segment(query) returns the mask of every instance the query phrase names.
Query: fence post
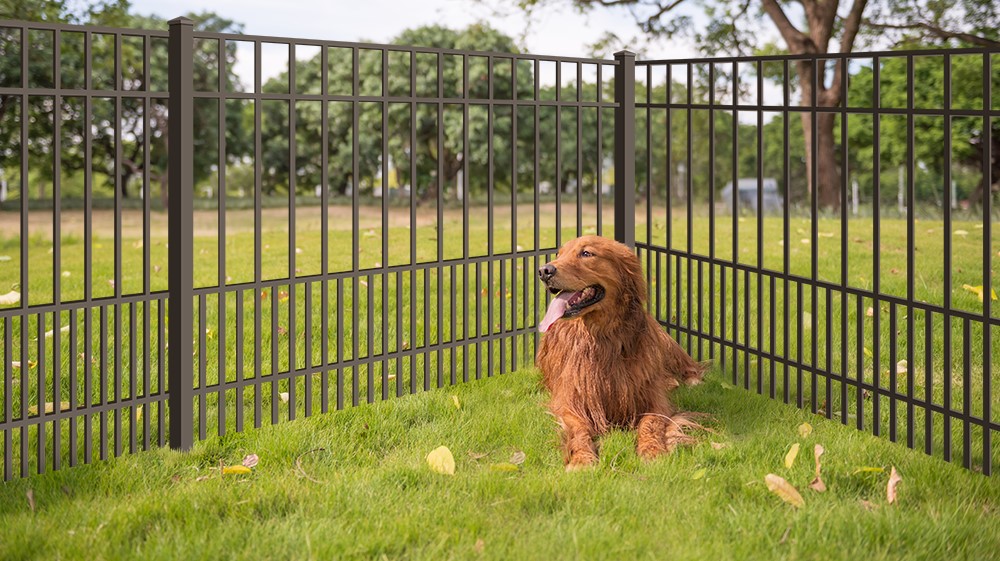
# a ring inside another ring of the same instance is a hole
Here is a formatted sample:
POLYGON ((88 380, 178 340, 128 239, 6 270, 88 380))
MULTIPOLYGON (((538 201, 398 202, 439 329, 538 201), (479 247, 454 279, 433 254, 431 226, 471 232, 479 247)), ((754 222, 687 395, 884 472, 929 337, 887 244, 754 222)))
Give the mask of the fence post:
POLYGON ((168 308, 169 312, 168 335, 169 432, 171 448, 185 450, 193 445, 194 401, 192 362, 193 349, 193 159, 194 126, 193 113, 193 20, 180 17, 169 22, 168 172, 169 178, 168 213, 168 258, 169 272, 168 308))
POLYGON ((615 73, 615 99, 616 103, 614 125, 615 159, 614 227, 615 239, 631 248, 635 246, 635 63, 636 53, 624 50, 614 54, 618 63, 615 73))

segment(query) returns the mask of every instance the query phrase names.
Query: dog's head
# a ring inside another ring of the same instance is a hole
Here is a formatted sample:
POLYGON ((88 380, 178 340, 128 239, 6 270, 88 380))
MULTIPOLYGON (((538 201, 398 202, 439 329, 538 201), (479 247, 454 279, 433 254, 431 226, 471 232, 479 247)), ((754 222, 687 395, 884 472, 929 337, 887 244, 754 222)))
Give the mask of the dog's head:
POLYGON ((616 241, 596 236, 585 236, 566 243, 559 251, 557 258, 539 269, 539 277, 555 297, 539 327, 544 333, 556 320, 578 317, 595 317, 607 314, 623 316, 629 311, 645 306, 646 290, 639 258, 626 246, 616 241))

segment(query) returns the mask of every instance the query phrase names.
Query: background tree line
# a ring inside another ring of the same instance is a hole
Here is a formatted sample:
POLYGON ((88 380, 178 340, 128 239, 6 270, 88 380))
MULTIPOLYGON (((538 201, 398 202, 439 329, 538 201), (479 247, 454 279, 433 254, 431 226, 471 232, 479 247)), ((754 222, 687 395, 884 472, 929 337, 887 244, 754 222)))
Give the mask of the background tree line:
MULTIPOLYGON (((348 197, 355 182, 361 196, 380 195, 384 183, 390 197, 411 191, 420 200, 460 201, 462 179, 467 180, 471 199, 484 200, 491 182, 496 196, 509 195, 516 173, 518 192, 530 192, 538 179, 552 196, 555 189, 595 196, 599 178, 606 191, 613 181, 613 115, 611 109, 539 107, 537 148, 534 108, 496 105, 491 116, 484 104, 468 107, 468 147, 464 146, 462 104, 387 103, 384 132, 381 102, 361 102, 356 132, 350 101, 261 101, 261 183, 264 196, 287 197, 292 183, 298 197, 314 198, 323 182, 322 151, 327 148, 327 183, 333 197, 348 197), (296 121, 294 167, 289 149, 291 117, 296 121), (328 130, 324 138, 321 125, 325 110, 328 130), (355 136, 358 177, 354 178, 355 136), (537 150, 539 177, 534 177, 537 150)), ((731 111, 687 111, 654 109, 638 112, 636 169, 640 192, 663 202, 669 188, 675 200, 685 197, 689 180, 696 200, 708 201, 710 189, 720 190, 734 177, 756 177, 759 152, 763 176, 776 178, 793 203, 807 204, 810 191, 811 147, 798 115, 790 112, 786 146, 784 114, 764 114, 759 144, 755 112, 742 112, 737 124, 731 111)), ((167 122, 165 98, 148 104, 126 99, 118 116, 110 99, 94 98, 90 125, 93 142, 94 190, 98 197, 113 197, 116 167, 122 198, 138 198, 146 172, 165 202, 167 122), (115 122, 122 128, 122 161, 115 167, 115 122), (149 159, 144 157, 143 112, 148 112, 149 159)), ((219 103, 203 98, 196 105, 195 179, 201 197, 215 198, 223 172, 228 197, 252 200, 255 180, 253 101, 229 99, 225 104, 225 131, 219 131, 219 103), (220 170, 219 133, 225 133, 226 153, 220 170)), ((82 98, 65 96, 57 109, 52 98, 37 96, 29 103, 29 181, 35 198, 51 197, 54 117, 62 118, 62 191, 64 198, 82 197, 85 128, 82 98)), ((857 182, 861 201, 870 201, 874 191, 874 124, 870 115, 848 116, 848 150, 841 147, 841 115, 829 113, 829 124, 817 123, 819 137, 832 133, 829 148, 837 174, 817 160, 818 176, 836 179, 837 205, 845 172, 849 183, 857 182)), ((414 92, 410 88, 410 53, 361 50, 357 70, 361 95, 438 96, 437 56, 417 53, 414 92), (388 63, 388 83, 381 84, 383 62, 388 63)), ((93 4, 81 9, 60 0, 0 0, 4 18, 58 21, 147 29, 165 29, 165 21, 132 13, 126 0, 93 4)), ((942 150, 943 118, 917 116, 914 129, 917 202, 939 207, 950 198, 943 180, 948 157, 942 150)), ((459 31, 436 25, 406 30, 393 39, 394 44, 518 53, 517 41, 482 23, 459 31)), ((471 98, 486 98, 491 77, 496 99, 533 98, 535 80, 533 64, 495 58, 491 76, 485 57, 470 57, 467 82, 471 98)), ((982 195, 983 119, 955 118, 952 125, 952 170, 961 198, 977 201, 982 195)), ((907 149, 906 117, 884 116, 879 121, 879 188, 885 200, 893 200, 907 149)), ((152 41, 150 69, 142 70, 142 40, 122 42, 123 88, 166 91, 166 41, 152 41)), ((196 44, 195 89, 216 89, 220 57, 226 58, 224 83, 229 92, 253 89, 235 73, 240 54, 234 42, 196 44)), ((14 191, 20 180, 20 98, 0 94, 0 169, 14 191)), ((952 57, 953 107, 982 108, 982 56, 952 57)), ((580 85, 569 79, 557 86, 548 74, 539 78, 539 99, 573 99, 596 100, 599 86, 605 100, 614 93, 609 70, 598 85, 591 70, 580 85)), ((943 58, 916 57, 914 95, 916 107, 943 107, 943 58)), ((880 69, 880 103, 885 107, 907 107, 908 84, 905 57, 885 59, 880 69)), ((31 33, 27 73, 29 86, 52 87, 53 36, 49 33, 31 33)), ((327 50, 327 93, 351 95, 355 69, 349 48, 327 50)), ((63 87, 84 87, 82 35, 64 33, 60 44, 63 87)), ((21 85, 20 36, 0 27, 0 87, 21 85)), ((114 48, 95 34, 90 74, 93 88, 114 86, 114 48)), ((704 104, 711 96, 734 95, 731 76, 718 66, 714 85, 700 66, 692 82, 691 101, 704 104)), ((296 58, 295 93, 324 92, 321 54, 296 58)), ((849 68, 848 105, 871 107, 874 75, 870 64, 849 68)), ((441 60, 443 98, 462 98, 462 57, 445 56, 441 60)), ((239 33, 243 26, 209 12, 191 15, 199 29, 239 33)), ((264 81, 263 92, 289 92, 288 69, 264 81)), ((777 76, 764 70, 771 85, 787 78, 800 96, 806 96, 799 67, 792 77, 777 76)), ((686 87, 675 79, 669 91, 673 99, 687 99, 686 87)), ((734 37, 721 32, 698 39, 723 45, 734 37)), ((1000 149, 1000 120, 992 120, 993 150, 1000 149)), ((652 99, 666 99, 666 85, 659 83, 648 93, 652 99)), ((993 107, 999 106, 1000 80, 994 71, 993 107)), ((830 208, 834 205, 820 184, 820 201, 830 208)), ((645 99, 647 85, 638 83, 637 98, 645 99)), ((740 75, 739 83, 756 80, 756 75, 740 75)))

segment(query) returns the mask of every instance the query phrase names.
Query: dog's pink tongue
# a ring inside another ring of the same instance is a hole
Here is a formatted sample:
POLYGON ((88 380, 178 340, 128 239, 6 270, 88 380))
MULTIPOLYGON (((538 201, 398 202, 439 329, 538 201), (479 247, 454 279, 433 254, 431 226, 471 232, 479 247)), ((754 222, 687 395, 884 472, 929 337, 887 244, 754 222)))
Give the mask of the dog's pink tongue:
POLYGON ((553 299, 548 308, 545 315, 539 325, 539 331, 544 333, 559 319, 563 316, 568 305, 568 301, 572 294, 569 292, 562 292, 553 299))

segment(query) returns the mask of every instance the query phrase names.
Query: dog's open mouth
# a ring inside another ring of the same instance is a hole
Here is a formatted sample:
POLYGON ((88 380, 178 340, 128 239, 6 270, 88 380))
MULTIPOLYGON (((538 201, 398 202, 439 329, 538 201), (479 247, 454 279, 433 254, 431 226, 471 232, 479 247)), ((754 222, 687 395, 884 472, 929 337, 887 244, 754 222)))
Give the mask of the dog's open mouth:
POLYGON ((591 285, 579 291, 560 290, 549 286, 549 291, 556 295, 550 304, 543 319, 539 325, 540 332, 546 332, 558 319, 571 318, 579 314, 586 308, 593 305, 602 300, 606 292, 600 285, 591 285))

